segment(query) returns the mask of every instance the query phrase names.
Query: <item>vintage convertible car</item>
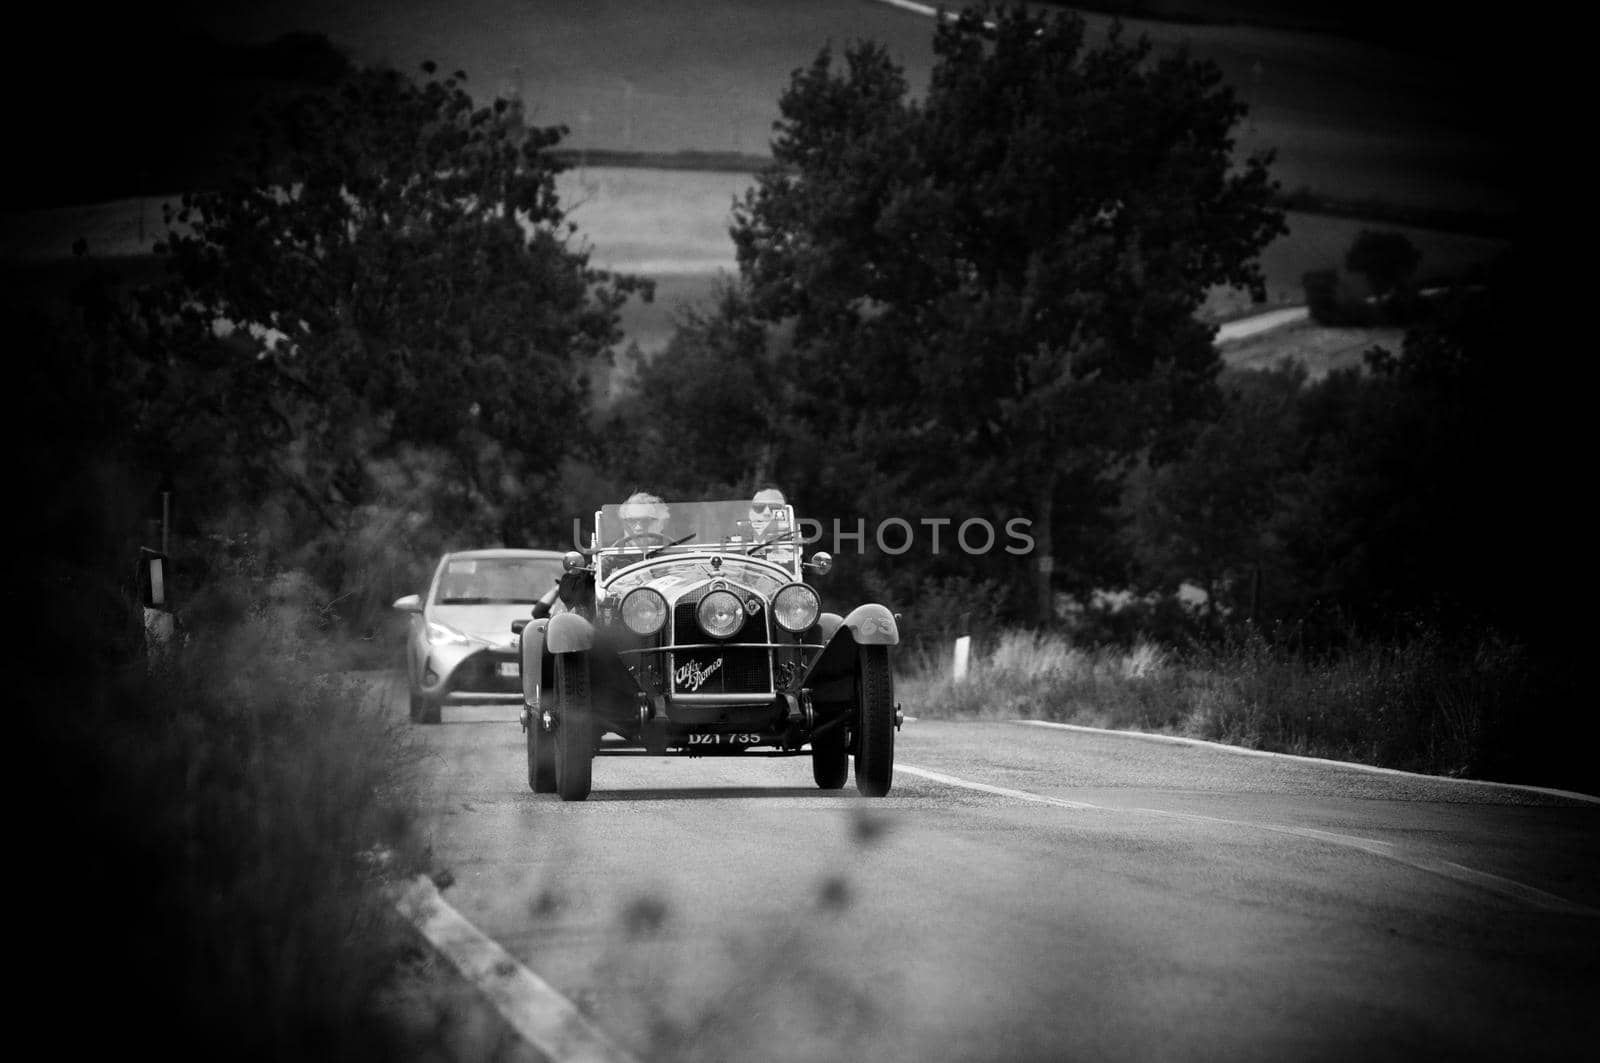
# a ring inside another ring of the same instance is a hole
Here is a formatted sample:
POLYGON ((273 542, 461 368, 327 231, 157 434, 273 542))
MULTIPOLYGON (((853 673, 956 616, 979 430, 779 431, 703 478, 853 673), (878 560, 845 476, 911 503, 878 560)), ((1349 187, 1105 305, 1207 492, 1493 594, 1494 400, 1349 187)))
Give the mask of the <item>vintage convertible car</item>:
POLYGON ((589 796, 595 754, 811 756, 815 784, 826 790, 844 787, 853 754, 857 789, 871 798, 886 795, 892 783, 894 735, 903 719, 894 699, 890 655, 899 638, 896 617, 882 604, 863 604, 844 614, 822 611, 820 596, 802 575, 828 572, 832 558, 820 551, 804 562, 790 506, 759 535, 746 520, 748 501, 669 503, 671 520, 658 531, 636 534, 624 528, 617 505, 598 510, 589 549, 567 553, 558 597, 512 625, 520 634, 529 784, 535 792, 554 792, 569 802, 589 796))

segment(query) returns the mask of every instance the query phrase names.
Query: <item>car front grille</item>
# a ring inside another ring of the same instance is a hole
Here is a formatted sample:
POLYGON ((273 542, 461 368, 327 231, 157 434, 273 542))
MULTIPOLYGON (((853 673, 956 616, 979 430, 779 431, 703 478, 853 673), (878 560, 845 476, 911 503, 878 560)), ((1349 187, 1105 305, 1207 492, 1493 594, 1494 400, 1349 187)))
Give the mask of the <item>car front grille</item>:
MULTIPOLYGON (((753 614, 747 608, 744 626, 728 642, 712 647, 669 654, 673 694, 747 694, 772 693, 770 651, 765 648, 740 645, 744 642, 770 642, 765 605, 757 598, 758 608, 753 614)), ((695 644, 712 642, 695 620, 695 610, 701 595, 695 594, 679 600, 673 614, 673 642, 681 644, 695 644)))
POLYGON ((449 685, 451 691, 461 693, 519 693, 522 689, 520 676, 502 676, 499 667, 501 662, 519 660, 510 653, 499 654, 483 651, 463 660, 451 674, 449 685))

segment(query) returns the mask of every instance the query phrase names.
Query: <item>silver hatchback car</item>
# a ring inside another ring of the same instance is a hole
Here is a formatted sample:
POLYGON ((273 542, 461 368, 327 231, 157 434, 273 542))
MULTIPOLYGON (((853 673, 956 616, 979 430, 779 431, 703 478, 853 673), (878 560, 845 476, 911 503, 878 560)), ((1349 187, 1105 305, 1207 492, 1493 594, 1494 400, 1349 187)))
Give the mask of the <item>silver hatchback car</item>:
POLYGON ((443 704, 499 703, 521 705, 522 695, 518 641, 510 626, 513 619, 528 619, 536 602, 555 586, 563 571, 563 554, 559 551, 503 548, 448 552, 440 558, 426 595, 405 595, 394 602, 394 608, 410 615, 406 651, 410 719, 419 723, 439 723, 443 704))

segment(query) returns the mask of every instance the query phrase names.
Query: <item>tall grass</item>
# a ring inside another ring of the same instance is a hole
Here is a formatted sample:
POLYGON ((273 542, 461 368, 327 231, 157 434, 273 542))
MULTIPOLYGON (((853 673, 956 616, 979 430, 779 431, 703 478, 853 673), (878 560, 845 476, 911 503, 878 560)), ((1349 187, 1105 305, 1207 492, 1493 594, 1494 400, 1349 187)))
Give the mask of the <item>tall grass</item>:
POLYGON ((1147 642, 1130 649, 1078 647, 1062 635, 1010 630, 976 653, 964 681, 951 678, 949 661, 925 656, 911 663, 902 679, 902 695, 913 713, 930 717, 1040 719, 1202 738, 1252 748, 1339 759, 1442 775, 1529 780, 1541 767, 1507 755, 1507 738, 1541 687, 1526 650, 1493 634, 1454 640, 1430 628, 1393 643, 1353 641, 1338 653, 1312 655, 1247 632, 1218 647, 1180 653, 1147 642))
MULTIPOLYGON (((327 658, 321 617, 282 593, 237 600, 227 623, 194 627, 164 654, 116 657, 80 674, 71 671, 69 643, 58 641, 28 685, 35 790, 51 814, 24 832, 30 863, 44 874, 36 918, 27 929, 46 959, 40 981, 60 987, 93 986, 93 1018, 65 1034, 76 1048, 159 1051, 164 1058, 395 1059, 399 1047, 380 1003, 411 945, 386 895, 390 881, 421 866, 405 772, 411 753, 403 729, 377 697, 371 678, 320 670, 327 658)), ((79 644, 97 623, 79 615, 79 644)))

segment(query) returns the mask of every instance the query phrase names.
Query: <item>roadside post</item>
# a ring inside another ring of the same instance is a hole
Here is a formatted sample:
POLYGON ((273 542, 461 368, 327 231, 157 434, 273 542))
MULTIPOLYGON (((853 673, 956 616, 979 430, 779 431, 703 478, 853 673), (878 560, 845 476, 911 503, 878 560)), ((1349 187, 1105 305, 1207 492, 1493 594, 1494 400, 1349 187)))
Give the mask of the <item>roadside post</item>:
POLYGON ((961 616, 960 627, 961 634, 955 639, 953 663, 953 679, 957 682, 965 681, 969 667, 971 638, 968 632, 970 620, 970 612, 963 612, 961 616))

